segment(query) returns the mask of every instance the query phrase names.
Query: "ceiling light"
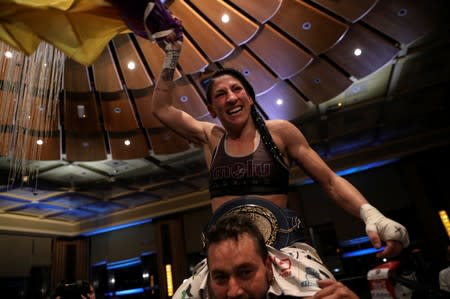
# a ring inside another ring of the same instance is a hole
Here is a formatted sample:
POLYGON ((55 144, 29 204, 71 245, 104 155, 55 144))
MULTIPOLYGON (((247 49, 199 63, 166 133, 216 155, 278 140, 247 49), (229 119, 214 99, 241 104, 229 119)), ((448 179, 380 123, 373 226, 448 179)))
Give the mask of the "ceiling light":
POLYGON ((124 141, 124 143, 127 147, 128 146, 131 144, 130 139, 129 141, 128 139, 124 141))
POLYGON ((356 56, 360 56, 362 54, 362 50, 360 48, 356 48, 354 51, 354 55, 356 56))
POLYGON ((276 104, 280 106, 283 104, 283 99, 280 98, 276 100, 276 104))
POLYGON ((127 66, 129 68, 127 69, 134 70, 136 66, 136 65, 134 61, 130 61, 127 66))
POLYGON ((312 24, 310 22, 306 22, 302 24, 302 29, 305 30, 310 30, 312 28, 312 24))
POLYGON ((360 92, 361 91, 361 87, 357 85, 355 85, 351 90, 352 93, 355 94, 360 92))
POLYGON ((223 14, 221 18, 221 21, 224 23, 228 23, 230 20, 230 18, 228 14, 223 14))
POLYGON ((405 8, 401 8, 397 13, 398 16, 402 17, 407 15, 408 14, 408 10, 405 8))
POLYGON ((5 53, 5 57, 8 58, 12 58, 13 57, 13 53, 10 51, 6 51, 5 53))
POLYGON ((39 139, 35 142, 39 145, 42 145, 44 143, 42 139, 39 139))

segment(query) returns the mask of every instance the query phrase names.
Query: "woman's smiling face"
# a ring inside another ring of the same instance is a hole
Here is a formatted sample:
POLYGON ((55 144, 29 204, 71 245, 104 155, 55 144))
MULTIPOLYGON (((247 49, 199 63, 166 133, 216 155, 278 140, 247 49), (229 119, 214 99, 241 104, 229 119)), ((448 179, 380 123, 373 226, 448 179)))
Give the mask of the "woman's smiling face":
POLYGON ((250 109, 253 104, 253 101, 246 91, 242 83, 234 77, 230 75, 224 75, 214 79, 211 95, 211 102, 208 106, 209 111, 213 117, 218 117, 224 126, 242 123, 248 121, 250 114, 250 109))

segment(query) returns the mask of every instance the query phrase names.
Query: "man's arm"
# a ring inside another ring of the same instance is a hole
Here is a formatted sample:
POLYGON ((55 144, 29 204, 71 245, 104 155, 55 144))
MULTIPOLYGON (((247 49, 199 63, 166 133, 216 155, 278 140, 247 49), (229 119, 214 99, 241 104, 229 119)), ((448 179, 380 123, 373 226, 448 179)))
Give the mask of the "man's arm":
POLYGON ((375 208, 371 206, 362 194, 350 183, 345 179, 339 176, 333 171, 329 167, 313 149, 309 145, 302 133, 295 126, 288 122, 282 122, 282 128, 279 134, 282 138, 285 149, 289 157, 295 160, 302 169, 316 181, 319 183, 329 197, 339 206, 349 213, 363 220, 366 225, 366 231, 373 245, 377 248, 381 247, 381 239, 387 242, 387 245, 383 252, 378 253, 378 257, 393 256, 398 255, 403 247, 408 246, 409 242, 408 234, 405 228, 400 224, 386 217, 375 208))

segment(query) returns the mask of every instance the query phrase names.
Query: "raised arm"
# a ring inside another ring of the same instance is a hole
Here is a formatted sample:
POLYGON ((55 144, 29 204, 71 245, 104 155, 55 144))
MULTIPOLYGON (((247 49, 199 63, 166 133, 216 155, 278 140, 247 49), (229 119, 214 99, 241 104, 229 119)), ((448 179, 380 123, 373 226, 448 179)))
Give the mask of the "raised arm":
POLYGON ((173 106, 173 92, 175 88, 173 77, 178 61, 182 45, 181 41, 175 39, 173 40, 168 40, 167 45, 163 47, 165 54, 164 65, 155 87, 152 99, 152 113, 163 124, 194 143, 199 144, 203 144, 207 143, 208 137, 208 130, 212 130, 213 124, 198 121, 187 113, 173 106))
POLYGON ((281 121, 277 135, 281 137, 284 149, 289 157, 297 162, 299 166, 319 184, 330 198, 339 206, 349 213, 363 220, 366 225, 366 231, 373 245, 377 248, 381 247, 381 240, 387 241, 387 245, 383 252, 378 253, 379 257, 398 255, 403 247, 408 246, 409 242, 408 234, 405 228, 400 224, 386 217, 375 208, 371 206, 361 193, 349 182, 335 173, 329 167, 311 147, 301 132, 292 123, 281 121))

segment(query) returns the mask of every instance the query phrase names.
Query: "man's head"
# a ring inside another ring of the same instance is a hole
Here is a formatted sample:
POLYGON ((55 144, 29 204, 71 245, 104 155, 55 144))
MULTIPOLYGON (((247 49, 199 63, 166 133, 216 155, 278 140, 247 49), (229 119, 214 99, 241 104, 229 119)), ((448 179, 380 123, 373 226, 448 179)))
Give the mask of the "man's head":
POLYGON ((230 298, 261 299, 266 297, 266 293, 269 287, 273 277, 271 262, 262 235, 253 223, 250 218, 243 216, 229 216, 218 221, 206 234, 206 244, 207 258, 210 275, 209 284, 213 297, 219 299, 230 298))

